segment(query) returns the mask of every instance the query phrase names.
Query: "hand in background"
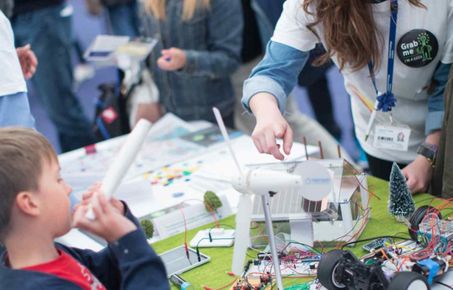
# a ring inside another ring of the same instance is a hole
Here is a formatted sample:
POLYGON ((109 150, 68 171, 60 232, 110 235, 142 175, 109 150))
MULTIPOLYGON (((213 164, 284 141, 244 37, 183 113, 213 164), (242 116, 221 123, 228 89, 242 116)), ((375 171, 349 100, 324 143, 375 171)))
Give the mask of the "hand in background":
POLYGON ((160 69, 168 71, 173 71, 181 69, 186 65, 186 55, 184 51, 178 48, 169 48, 171 49, 162 50, 162 55, 157 61, 157 63, 160 69))
POLYGON ((23 74, 26 80, 30 79, 34 74, 36 71, 38 63, 36 56, 32 50, 29 44, 25 45, 25 46, 17 48, 16 50, 19 60, 23 74))
POLYGON ((125 235, 137 229, 137 227, 128 219, 123 215, 124 211, 124 207, 121 202, 113 200, 108 200, 99 190, 99 186, 91 190, 84 194, 85 197, 80 205, 75 210, 73 218, 73 226, 95 234, 103 238, 111 243, 119 239, 125 235), (95 216, 95 220, 91 220, 86 217, 90 202, 95 216), (116 202, 121 203, 122 211, 118 208, 116 202))
POLYGON ((253 97, 250 102, 250 106, 256 118, 256 125, 252 134, 252 138, 256 147, 260 153, 265 153, 272 154, 276 159, 283 160, 284 156, 280 151, 280 147, 276 142, 277 138, 283 139, 283 150, 285 154, 289 155, 293 141, 293 132, 286 120, 283 117, 273 96, 266 93, 260 93, 253 97))
POLYGON ((432 166, 430 162, 423 156, 418 155, 416 159, 405 167, 402 171, 405 176, 406 176, 408 188, 410 189, 412 193, 417 193, 426 192, 429 186, 431 180, 432 174, 432 166))

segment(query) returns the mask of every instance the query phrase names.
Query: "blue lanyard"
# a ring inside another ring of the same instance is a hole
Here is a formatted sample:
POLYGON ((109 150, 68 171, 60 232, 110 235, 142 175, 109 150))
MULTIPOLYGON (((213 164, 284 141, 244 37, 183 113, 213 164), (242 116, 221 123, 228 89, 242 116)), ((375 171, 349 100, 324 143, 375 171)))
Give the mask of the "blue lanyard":
POLYGON ((391 12, 390 24, 389 39, 388 55, 387 78, 387 82, 386 93, 379 95, 373 70, 373 65, 371 61, 368 64, 371 80, 375 89, 377 97, 377 103, 376 110, 382 110, 383 112, 387 112, 391 111, 396 104, 396 99, 392 92, 393 85, 394 63, 395 55, 397 19, 398 9, 398 0, 391 0, 390 4, 391 12))

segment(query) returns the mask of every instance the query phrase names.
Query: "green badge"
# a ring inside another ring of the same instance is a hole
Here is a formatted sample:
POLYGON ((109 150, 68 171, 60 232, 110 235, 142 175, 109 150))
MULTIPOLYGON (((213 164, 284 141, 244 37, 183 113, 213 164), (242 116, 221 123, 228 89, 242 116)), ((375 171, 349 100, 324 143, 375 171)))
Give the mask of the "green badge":
POLYGON ((405 65, 416 68, 425 66, 432 62, 436 57, 439 49, 437 40, 433 33, 427 30, 421 29, 415 29, 408 32, 401 37, 398 43, 397 48, 397 54, 399 58, 405 65))

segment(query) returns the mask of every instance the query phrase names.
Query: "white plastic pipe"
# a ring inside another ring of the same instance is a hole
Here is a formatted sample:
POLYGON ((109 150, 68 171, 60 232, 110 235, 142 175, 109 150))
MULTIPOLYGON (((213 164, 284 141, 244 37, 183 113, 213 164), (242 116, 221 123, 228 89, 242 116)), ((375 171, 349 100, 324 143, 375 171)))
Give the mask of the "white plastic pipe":
MULTIPOLYGON (((113 163, 109 168, 101 184, 101 190, 105 196, 109 199, 111 198, 137 156, 137 154, 140 150, 151 127, 151 123, 144 119, 140 119, 139 121, 131 132, 127 137, 125 142, 119 152, 113 163)), ((95 217, 91 207, 87 213, 87 218, 92 219, 96 218, 95 217)))

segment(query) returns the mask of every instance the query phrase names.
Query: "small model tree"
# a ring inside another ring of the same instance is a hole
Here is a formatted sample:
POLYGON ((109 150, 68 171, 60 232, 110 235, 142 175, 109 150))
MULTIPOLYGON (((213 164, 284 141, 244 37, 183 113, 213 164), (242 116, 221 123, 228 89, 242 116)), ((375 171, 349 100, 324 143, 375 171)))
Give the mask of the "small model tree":
POLYGON ((415 204, 413 200, 411 191, 407 188, 406 179, 404 175, 401 170, 396 163, 393 163, 389 183, 389 200, 388 207, 389 213, 393 215, 398 221, 402 222, 410 217, 410 215, 414 212, 415 208, 415 204))
POLYGON ((222 207, 222 202, 220 199, 214 192, 210 191, 206 191, 204 195, 204 203, 205 207, 208 212, 216 211, 218 208, 222 207))
POLYGON ((140 221, 140 224, 144 232, 147 239, 149 239, 153 237, 154 232, 154 228, 153 224, 150 220, 146 219, 144 219, 140 221))

